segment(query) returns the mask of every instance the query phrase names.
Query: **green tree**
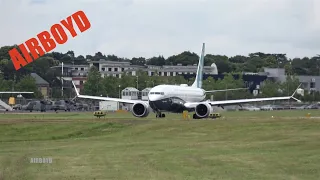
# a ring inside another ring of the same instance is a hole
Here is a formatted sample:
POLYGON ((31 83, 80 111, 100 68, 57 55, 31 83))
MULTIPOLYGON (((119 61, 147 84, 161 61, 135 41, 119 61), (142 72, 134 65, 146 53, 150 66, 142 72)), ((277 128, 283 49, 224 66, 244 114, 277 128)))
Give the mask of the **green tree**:
POLYGON ((281 83, 272 81, 271 80, 268 80, 264 81, 260 89, 261 93, 258 97, 275 97, 280 96, 282 95, 280 91, 279 91, 281 87, 281 83))
MULTIPOLYGON (((101 95, 111 97, 118 97, 119 92, 119 85, 121 85, 120 80, 121 79, 112 76, 108 76, 102 79, 102 86, 101 88, 105 90, 100 92, 101 95)), ((120 89, 121 87, 120 92, 124 87, 125 89, 125 86, 121 86, 120 89)))
POLYGON ((165 65, 165 58, 163 56, 159 56, 157 57, 153 57, 147 60, 147 65, 152 65, 161 66, 165 65))
POLYGON ((291 96, 294 91, 296 90, 300 83, 298 78, 294 76, 287 76, 285 82, 281 84, 281 88, 283 91, 283 95, 290 96, 291 96))
POLYGON ((102 78, 100 73, 96 67, 94 66, 92 66, 89 71, 88 76, 86 83, 84 83, 84 93, 89 95, 98 96, 105 94, 102 82, 102 78))
POLYGON ((15 86, 15 90, 18 91, 30 91, 35 93, 33 94, 24 94, 23 96, 27 98, 35 97, 36 98, 43 98, 41 93, 38 89, 36 83, 36 81, 32 76, 28 75, 20 79, 20 80, 15 86))

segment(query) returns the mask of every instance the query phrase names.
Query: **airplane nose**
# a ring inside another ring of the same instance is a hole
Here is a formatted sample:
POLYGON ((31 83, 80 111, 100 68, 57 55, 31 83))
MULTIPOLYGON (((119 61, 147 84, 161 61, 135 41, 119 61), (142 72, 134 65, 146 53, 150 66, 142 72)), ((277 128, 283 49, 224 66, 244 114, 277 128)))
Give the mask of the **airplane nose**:
POLYGON ((160 100, 162 96, 160 95, 150 95, 148 97, 150 102, 151 101, 155 101, 160 100))

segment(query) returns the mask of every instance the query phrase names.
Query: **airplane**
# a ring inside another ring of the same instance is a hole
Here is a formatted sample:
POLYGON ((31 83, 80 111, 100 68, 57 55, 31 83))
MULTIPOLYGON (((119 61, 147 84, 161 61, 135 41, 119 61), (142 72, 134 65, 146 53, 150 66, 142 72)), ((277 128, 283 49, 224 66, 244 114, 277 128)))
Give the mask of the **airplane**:
POLYGON ((207 118, 213 111, 213 106, 217 106, 222 107, 228 105, 240 105, 243 103, 258 102, 263 101, 286 100, 293 99, 297 101, 302 102, 301 101, 293 97, 297 90, 290 96, 282 97, 257 98, 253 99, 245 99, 229 100, 215 101, 205 100, 206 96, 206 93, 214 92, 216 91, 205 91, 202 87, 203 72, 205 49, 205 43, 203 43, 201 57, 200 55, 197 71, 196 77, 194 82, 190 87, 186 84, 176 85, 158 85, 152 88, 149 92, 148 96, 148 100, 131 100, 125 99, 104 97, 85 95, 80 95, 75 85, 72 81, 76 93, 76 97, 80 98, 100 100, 107 101, 116 101, 116 102, 132 104, 131 113, 132 111, 133 116, 142 118, 148 116, 151 109, 156 113, 156 118, 164 118, 165 116, 164 112, 181 113, 186 110, 190 112, 194 112, 193 119, 198 119, 207 118))

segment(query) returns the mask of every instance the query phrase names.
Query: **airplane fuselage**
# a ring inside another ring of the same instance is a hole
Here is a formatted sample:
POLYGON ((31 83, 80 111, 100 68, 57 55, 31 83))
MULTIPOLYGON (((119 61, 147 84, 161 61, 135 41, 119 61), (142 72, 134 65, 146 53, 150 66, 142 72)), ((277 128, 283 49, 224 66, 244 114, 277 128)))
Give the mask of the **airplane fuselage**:
POLYGON ((200 102, 204 100, 206 96, 204 89, 192 87, 184 85, 158 85, 151 89, 148 95, 149 104, 151 108, 155 111, 181 112, 185 110, 187 110, 184 105, 187 102, 200 102))

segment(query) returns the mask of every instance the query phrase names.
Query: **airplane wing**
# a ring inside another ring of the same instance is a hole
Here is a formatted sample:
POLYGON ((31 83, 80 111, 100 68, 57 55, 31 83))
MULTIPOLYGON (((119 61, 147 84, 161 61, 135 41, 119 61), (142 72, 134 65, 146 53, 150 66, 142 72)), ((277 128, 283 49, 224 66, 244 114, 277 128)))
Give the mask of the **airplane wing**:
POLYGON ((204 91, 207 93, 220 92, 229 91, 238 90, 249 89, 247 88, 237 88, 233 89, 226 89, 218 90, 204 91))
MULTIPOLYGON (((212 106, 223 106, 232 105, 236 105, 244 103, 256 102, 267 101, 282 100, 286 100, 293 99, 299 102, 302 102, 294 97, 293 97, 301 85, 301 83, 299 86, 291 96, 279 97, 260 98, 250 99, 243 99, 231 100, 213 101, 203 101, 208 103, 212 106)), ((188 108, 194 108, 199 104, 204 102, 188 102, 184 104, 188 108)))
POLYGON ((75 85, 72 80, 72 83, 76 92, 76 97, 81 98, 88 99, 92 99, 106 101, 114 101, 123 103, 127 103, 132 104, 140 102, 141 104, 141 102, 146 103, 148 103, 148 101, 138 100, 132 100, 116 98, 103 97, 97 96, 84 95, 80 95, 75 85))
POLYGON ((6 91, 4 92, 0 92, 0 94, 31 94, 35 92, 14 92, 6 91))

